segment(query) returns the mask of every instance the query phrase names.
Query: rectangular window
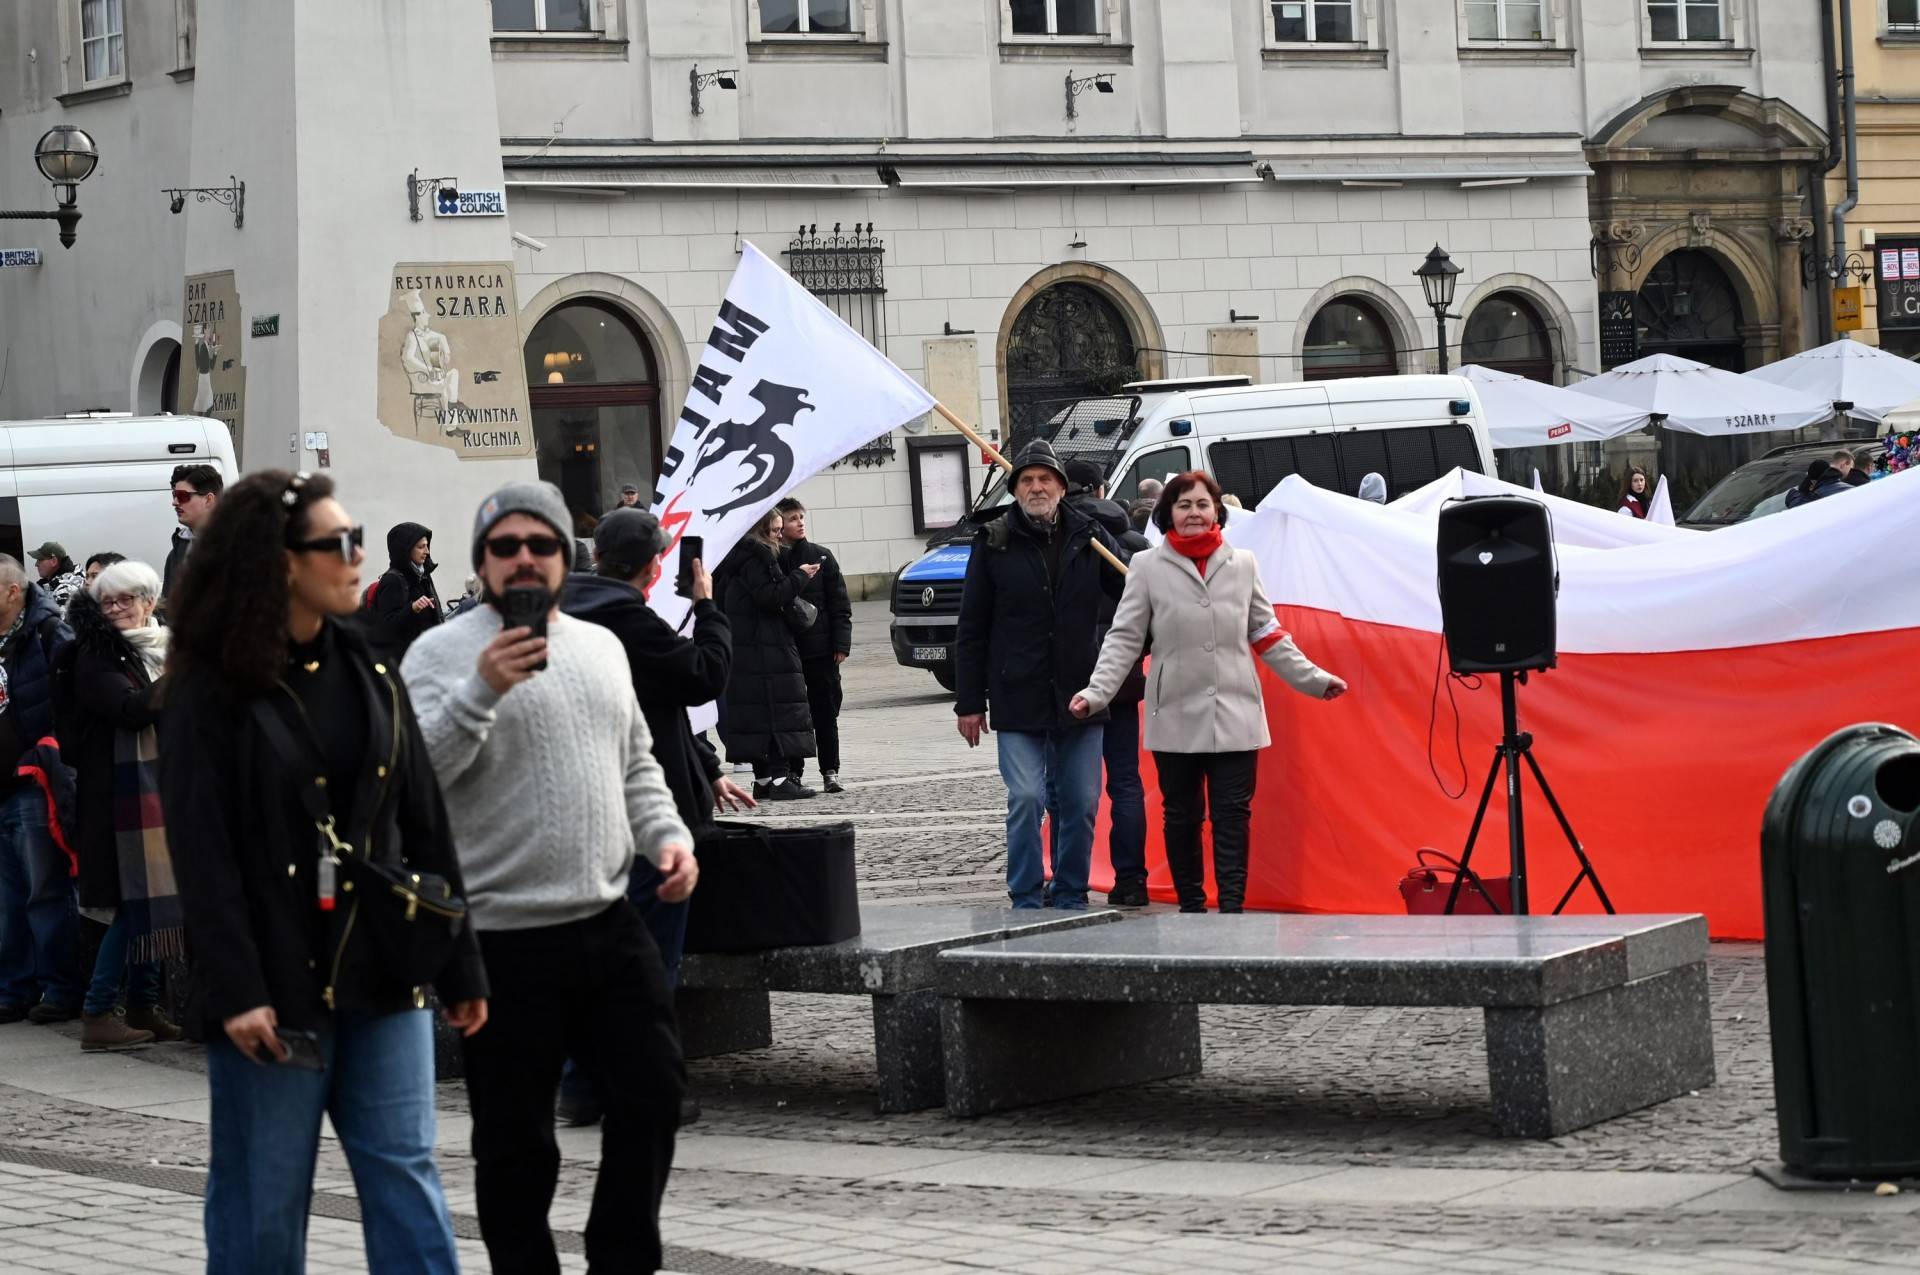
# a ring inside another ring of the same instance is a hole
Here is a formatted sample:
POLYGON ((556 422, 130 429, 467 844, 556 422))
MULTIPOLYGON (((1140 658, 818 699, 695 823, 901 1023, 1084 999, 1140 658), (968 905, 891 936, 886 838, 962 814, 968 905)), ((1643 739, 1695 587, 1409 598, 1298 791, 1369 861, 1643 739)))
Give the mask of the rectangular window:
POLYGON ((1123 506, 1129 505, 1138 498, 1140 482, 1149 479, 1163 483, 1169 475, 1187 472, 1191 469, 1188 449, 1182 444, 1142 454, 1122 477, 1109 487, 1109 497, 1123 506))
POLYGON ((1296 473, 1321 489, 1356 495, 1364 475, 1378 472, 1386 482, 1390 501, 1427 484, 1456 467, 1481 472, 1478 449, 1469 427, 1462 425, 1381 428, 1336 434, 1303 434, 1213 443, 1207 451, 1216 477, 1225 490, 1239 497, 1250 510, 1287 476, 1296 473))
POLYGON ((1280 43, 1352 43, 1360 40, 1356 9, 1358 0, 1271 0, 1275 42, 1280 43))
POLYGON ((1920 0, 1887 0, 1886 8, 1887 16, 1887 29, 1889 33, 1905 35, 1920 35, 1920 0))
POLYGON ((855 34, 852 0, 759 0, 760 30, 763 35, 842 34, 855 34))
POLYGON ((1648 0, 1647 9, 1651 39, 1657 42, 1696 41, 1719 41, 1727 38, 1722 15, 1722 0, 1648 0))
POLYGON ((1100 21, 1101 0, 1009 0, 1013 34, 1022 36, 1069 35, 1088 36, 1101 34, 1100 21))
POLYGON ((494 30, 505 32, 526 32, 588 33, 596 30, 593 18, 594 0, 492 0, 494 30))
POLYGON ((1467 34, 1469 40, 1517 40, 1538 41, 1546 38, 1543 10, 1545 0, 1466 0, 1467 34))
POLYGON ((82 63, 85 81, 90 84, 123 76, 125 72, 123 0, 81 0, 82 63))

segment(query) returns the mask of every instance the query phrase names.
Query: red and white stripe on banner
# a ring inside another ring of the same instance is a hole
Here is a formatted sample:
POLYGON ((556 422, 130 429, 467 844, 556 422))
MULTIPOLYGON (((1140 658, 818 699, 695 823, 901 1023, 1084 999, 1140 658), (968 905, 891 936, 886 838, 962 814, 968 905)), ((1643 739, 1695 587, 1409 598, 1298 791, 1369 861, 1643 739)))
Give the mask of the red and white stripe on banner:
MULTIPOLYGON (((1557 669, 1533 676, 1520 695, 1521 726, 1535 736, 1535 754, 1621 912, 1704 911, 1716 936, 1757 938, 1762 932, 1758 837, 1764 803, 1787 766, 1830 732, 1866 720, 1920 731, 1920 679, 1912 659, 1920 638, 1920 474, 1902 474, 1800 509, 1704 534, 1662 527, 1550 498, 1561 574, 1557 669)), ((1435 574, 1436 493, 1429 489, 1382 508, 1288 479, 1255 512, 1228 525, 1230 541, 1255 553, 1281 621, 1305 654, 1347 680, 1352 692, 1334 703, 1311 702, 1262 672, 1273 743, 1260 757, 1248 906, 1323 912, 1391 912, 1401 907, 1396 884, 1421 846, 1459 852, 1501 730, 1497 677, 1475 692, 1455 686, 1463 769, 1443 675, 1435 708, 1436 668, 1444 669, 1435 574)), ((1526 811, 1532 898, 1547 910, 1576 872, 1571 853, 1529 776, 1526 811)), ((1474 860, 1492 875, 1507 871, 1504 803, 1494 800, 1474 860)), ((1151 889, 1169 899, 1151 756, 1142 756, 1149 801, 1151 889)), ((1465 494, 1534 493, 1470 475, 1443 479, 1465 494)), ((1109 882, 1104 831, 1097 841, 1096 885, 1109 882)), ((1598 910, 1584 886, 1571 909, 1598 910)))

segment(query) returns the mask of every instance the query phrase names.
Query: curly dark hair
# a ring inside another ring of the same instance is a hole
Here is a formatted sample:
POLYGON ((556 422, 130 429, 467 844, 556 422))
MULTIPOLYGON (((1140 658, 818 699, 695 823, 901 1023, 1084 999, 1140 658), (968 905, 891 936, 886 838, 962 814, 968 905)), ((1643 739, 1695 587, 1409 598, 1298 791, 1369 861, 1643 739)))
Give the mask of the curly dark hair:
POLYGON ((272 688, 287 659, 290 597, 285 552, 287 541, 306 535, 312 505, 334 494, 333 482, 324 475, 297 475, 285 470, 265 470, 244 477, 224 492, 204 531, 200 533, 166 602, 171 636, 168 669, 171 674, 201 669, 254 693, 272 688))
POLYGON ((1153 507, 1152 522, 1164 533, 1171 532, 1173 506, 1189 488, 1197 485, 1204 487, 1210 496, 1216 511, 1217 525, 1225 527, 1230 506, 1225 505, 1223 490, 1215 478, 1203 470, 1192 470, 1167 479, 1153 507))

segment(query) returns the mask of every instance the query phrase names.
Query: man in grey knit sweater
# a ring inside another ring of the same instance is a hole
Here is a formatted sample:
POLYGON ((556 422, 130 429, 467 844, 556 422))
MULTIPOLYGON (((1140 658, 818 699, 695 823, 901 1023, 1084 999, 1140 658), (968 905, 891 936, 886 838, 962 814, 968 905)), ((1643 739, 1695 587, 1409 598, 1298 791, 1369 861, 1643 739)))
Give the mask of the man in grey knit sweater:
POLYGON ((472 1116, 478 1214, 494 1270, 558 1272, 546 1217, 560 1166, 552 1115, 563 1062, 570 1055, 591 1077, 605 1107, 600 1177, 586 1231, 587 1257, 596 1270, 655 1270, 660 1264, 658 1213, 671 1165, 685 1079, 661 957, 625 893, 636 854, 661 871, 660 898, 673 903, 689 896, 697 875, 690 834, 678 817, 631 684, 623 647, 609 630, 561 614, 556 602, 574 551, 565 503, 551 483, 504 486, 481 505, 473 531, 473 557, 485 604, 425 633, 409 650, 401 668, 448 808, 492 993, 488 1025, 462 1042, 472 1116), (503 623, 507 595, 527 590, 547 616, 546 637, 503 623))

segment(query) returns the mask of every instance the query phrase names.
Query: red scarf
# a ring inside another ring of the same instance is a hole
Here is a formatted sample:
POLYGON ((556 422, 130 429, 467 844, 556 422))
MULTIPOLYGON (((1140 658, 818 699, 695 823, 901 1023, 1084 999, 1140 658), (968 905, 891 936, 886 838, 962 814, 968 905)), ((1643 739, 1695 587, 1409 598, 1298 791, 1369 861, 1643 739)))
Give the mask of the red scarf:
POLYGON ((1189 536, 1169 530, 1164 539, 1176 552, 1192 560, 1203 580, 1208 560, 1223 544, 1222 529, 1216 524, 1201 533, 1189 536))

